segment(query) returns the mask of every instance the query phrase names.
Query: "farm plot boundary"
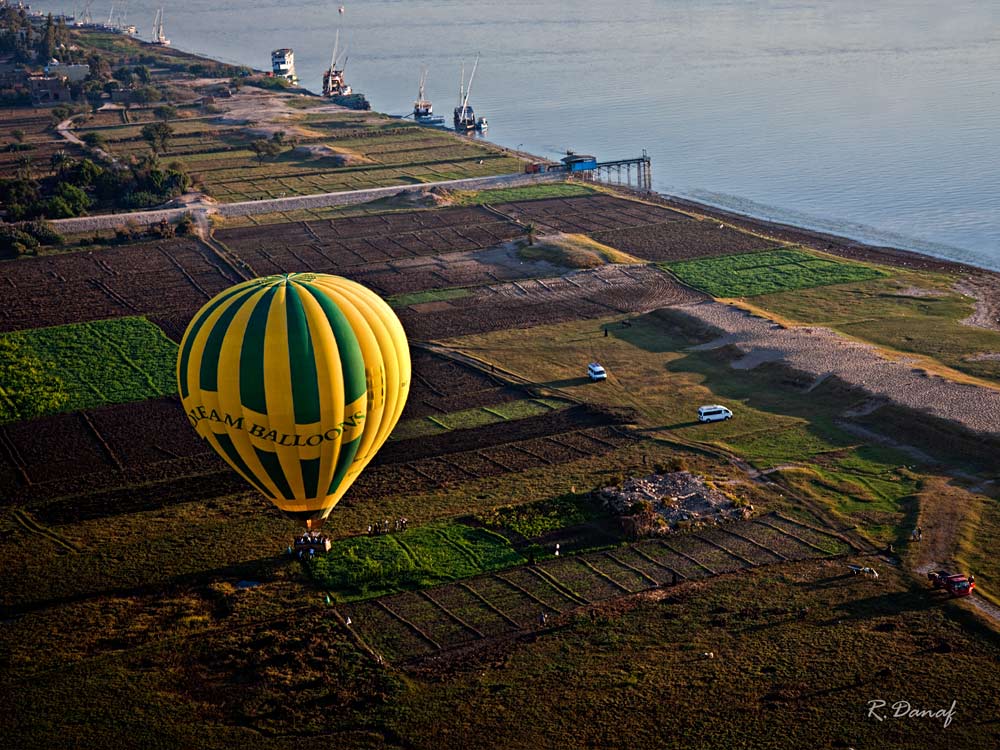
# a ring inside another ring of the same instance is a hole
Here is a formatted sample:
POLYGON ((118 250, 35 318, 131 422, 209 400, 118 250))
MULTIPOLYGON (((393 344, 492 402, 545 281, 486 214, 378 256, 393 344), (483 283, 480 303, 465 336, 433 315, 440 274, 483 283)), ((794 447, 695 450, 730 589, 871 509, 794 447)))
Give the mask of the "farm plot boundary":
POLYGON ((545 629, 550 620, 587 606, 693 580, 764 566, 814 558, 841 556, 858 551, 842 538, 814 527, 805 527, 774 513, 753 520, 736 522, 697 533, 645 540, 618 548, 547 559, 532 565, 523 565, 417 592, 409 592, 342 605, 341 611, 350 616, 359 635, 386 659, 403 665, 446 652, 480 645, 502 637, 515 637, 545 629), (382 614, 377 618, 369 616, 376 610, 382 614))

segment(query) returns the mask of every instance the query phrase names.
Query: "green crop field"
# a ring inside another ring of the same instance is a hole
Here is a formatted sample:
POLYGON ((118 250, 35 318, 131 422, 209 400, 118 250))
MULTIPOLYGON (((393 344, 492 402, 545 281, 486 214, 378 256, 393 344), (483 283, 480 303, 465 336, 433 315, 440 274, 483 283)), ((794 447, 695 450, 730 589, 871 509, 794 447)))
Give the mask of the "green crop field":
POLYGON ((356 537, 335 543, 330 552, 310 563, 311 572, 317 584, 330 589, 338 601, 358 600, 401 590, 427 587, 438 583, 470 577, 483 572, 509 567, 525 562, 504 537, 487 529, 475 528, 456 523, 428 525, 398 533, 356 537))
MULTIPOLYGON (((182 118, 169 121, 174 131, 162 159, 181 164, 201 189, 221 201, 230 202, 420 183, 522 172, 522 162, 498 147, 369 113, 359 117, 356 112, 319 115, 303 115, 307 128, 295 138, 298 145, 329 149, 349 157, 348 165, 285 145, 282 154, 258 160, 250 146, 255 134, 241 126, 226 125, 209 118, 182 118)), ((148 143, 141 137, 141 123, 97 128, 111 152, 125 159, 150 152, 148 143)), ((84 135, 86 126, 77 130, 84 135)))
POLYGON ((462 287, 457 288, 447 288, 443 289, 414 292, 402 294, 388 298, 388 302, 392 307, 397 308, 428 302, 462 298, 471 294, 472 290, 462 287))
POLYGON ((790 290, 861 281, 886 276, 886 272, 866 265, 835 260, 792 249, 782 249, 770 251, 667 263, 663 265, 684 282, 717 297, 727 298, 755 296, 790 290))
POLYGON ((575 197, 594 194, 593 189, 583 185, 571 183, 554 183, 550 184, 529 185, 524 187, 506 188, 478 191, 456 191, 453 196, 455 205, 475 205, 503 203, 517 201, 575 197))
POLYGON ((177 346, 157 327, 140 316, 13 332, 0 337, 0 423, 65 411, 74 411, 112 403, 138 401, 176 393, 174 370, 177 346))
POLYGON ((460 429, 469 429, 514 420, 537 416, 556 410, 568 407, 570 403, 551 399, 524 399, 486 407, 478 407, 445 414, 411 419, 401 422, 392 433, 392 440, 405 440, 460 429))

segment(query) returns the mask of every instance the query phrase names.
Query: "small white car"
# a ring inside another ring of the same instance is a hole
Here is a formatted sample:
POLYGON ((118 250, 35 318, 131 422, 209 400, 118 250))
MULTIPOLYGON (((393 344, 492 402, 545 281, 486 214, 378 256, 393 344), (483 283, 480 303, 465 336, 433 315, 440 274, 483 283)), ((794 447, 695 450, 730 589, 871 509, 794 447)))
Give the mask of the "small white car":
POLYGON ((590 380, 595 382, 607 379, 607 374, 603 366, 596 362, 593 362, 588 365, 588 376, 590 380))
POLYGON ((718 405, 705 405, 698 408, 698 421, 703 423, 710 422, 727 420, 733 418, 733 412, 724 406, 718 405))

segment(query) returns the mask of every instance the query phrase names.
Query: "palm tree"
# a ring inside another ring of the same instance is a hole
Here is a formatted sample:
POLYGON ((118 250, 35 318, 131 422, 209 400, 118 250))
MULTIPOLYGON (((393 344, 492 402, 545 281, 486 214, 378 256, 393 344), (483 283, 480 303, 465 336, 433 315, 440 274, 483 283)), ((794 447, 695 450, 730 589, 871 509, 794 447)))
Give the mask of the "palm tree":
POLYGON ((52 154, 50 161, 50 167, 53 174, 58 173, 61 177, 64 172, 72 161, 71 157, 63 150, 59 150, 52 154))
POLYGON ((31 178, 32 164, 33 164, 30 155, 25 154, 17 157, 17 168, 16 173, 18 178, 27 180, 31 178))
POLYGON ((534 223, 530 223, 525 226, 525 232, 527 236, 528 244, 530 246, 534 245, 535 236, 537 229, 536 225, 534 223))

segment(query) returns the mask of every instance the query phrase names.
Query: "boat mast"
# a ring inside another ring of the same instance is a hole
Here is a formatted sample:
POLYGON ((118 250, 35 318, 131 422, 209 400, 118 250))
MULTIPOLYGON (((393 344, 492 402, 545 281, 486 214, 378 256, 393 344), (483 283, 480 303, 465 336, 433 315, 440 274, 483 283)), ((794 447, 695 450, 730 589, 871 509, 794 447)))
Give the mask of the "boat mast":
POLYGON ((163 31, 163 9, 161 6, 157 12, 154 20, 153 43, 163 44, 165 41, 165 37, 163 31))
MULTIPOLYGON (((462 103, 462 118, 465 119, 467 115, 468 103, 468 99, 471 94, 471 90, 472 84, 479 61, 480 56, 477 52, 477 57, 469 80, 468 87, 465 93, 465 97, 462 103)), ((463 82, 464 80, 464 65, 463 67, 463 82)))
POLYGON ((331 74, 335 71, 336 67, 336 62, 338 54, 339 46, 339 27, 336 32, 335 39, 335 45, 333 51, 330 68, 331 74))

